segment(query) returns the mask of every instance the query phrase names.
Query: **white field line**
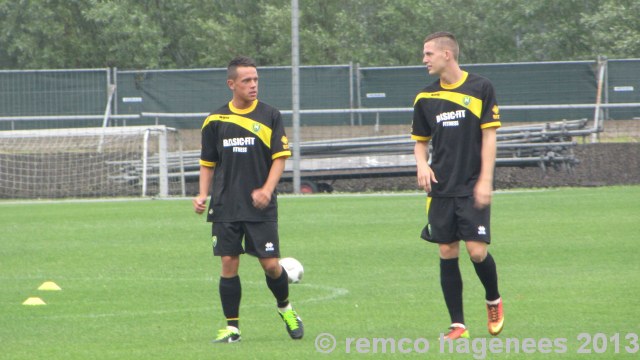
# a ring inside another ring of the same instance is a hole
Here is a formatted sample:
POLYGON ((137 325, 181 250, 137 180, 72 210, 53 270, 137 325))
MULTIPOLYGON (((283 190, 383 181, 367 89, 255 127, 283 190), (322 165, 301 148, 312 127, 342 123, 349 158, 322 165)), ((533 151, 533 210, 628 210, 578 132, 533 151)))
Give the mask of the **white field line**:
MULTIPOLYGON (((212 311, 213 306, 208 306, 204 307, 180 308, 135 311, 124 310, 122 311, 103 313, 75 314, 64 314, 44 316, 42 318, 55 319, 70 319, 87 318, 91 319, 98 318, 127 317, 181 313, 192 313, 212 311)), ((299 283, 291 285, 295 294, 295 288, 307 288, 324 293, 310 298, 298 298, 293 304, 303 304, 330 301, 348 294, 349 289, 313 284, 299 283)), ((150 281, 213 281, 213 279, 190 279, 160 278, 132 279, 97 278, 93 279, 79 279, 82 281, 86 281, 94 283, 98 280, 123 281, 139 280, 150 281)), ((261 304, 243 305, 242 308, 247 308, 274 307, 270 300, 268 303, 261 304)), ((243 286, 249 285, 253 287, 266 286, 264 282, 242 281, 243 286)))

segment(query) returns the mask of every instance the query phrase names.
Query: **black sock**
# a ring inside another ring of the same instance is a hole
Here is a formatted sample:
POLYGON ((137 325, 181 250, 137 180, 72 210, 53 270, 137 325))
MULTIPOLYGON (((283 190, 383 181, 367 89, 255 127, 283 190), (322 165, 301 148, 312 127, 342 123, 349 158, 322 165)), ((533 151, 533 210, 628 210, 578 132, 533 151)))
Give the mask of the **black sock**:
POLYGON ((289 290, 288 277, 286 272, 283 268, 281 274, 277 279, 273 279, 266 275, 266 281, 269 288, 273 294, 277 301, 277 306, 280 308, 286 307, 289 303, 288 299, 289 295, 289 290))
POLYGON ((223 311, 227 321, 227 325, 230 326, 239 327, 239 309, 241 297, 241 285, 239 275, 231 278, 220 277, 219 290, 223 311))
POLYGON ((440 259, 440 275, 441 283, 446 305, 448 309, 452 323, 459 323, 464 324, 463 305, 463 300, 462 296, 463 290, 463 284, 457 257, 452 259, 440 259))
POLYGON ((498 287, 497 271, 495 262, 491 254, 487 253, 486 258, 482 262, 478 263, 473 262, 474 267, 477 274, 479 278, 485 289, 486 294, 485 297, 488 301, 496 300, 500 297, 498 287))

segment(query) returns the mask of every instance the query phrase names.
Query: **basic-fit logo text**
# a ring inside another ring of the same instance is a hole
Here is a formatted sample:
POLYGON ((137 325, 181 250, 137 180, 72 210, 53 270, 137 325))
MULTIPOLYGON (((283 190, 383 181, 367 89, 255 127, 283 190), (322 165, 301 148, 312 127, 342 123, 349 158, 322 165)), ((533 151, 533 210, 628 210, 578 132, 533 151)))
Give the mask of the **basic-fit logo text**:
POLYGON ((236 138, 223 139, 223 147, 233 147, 233 152, 243 153, 247 153, 248 146, 253 146, 255 143, 255 137, 240 137, 236 138))

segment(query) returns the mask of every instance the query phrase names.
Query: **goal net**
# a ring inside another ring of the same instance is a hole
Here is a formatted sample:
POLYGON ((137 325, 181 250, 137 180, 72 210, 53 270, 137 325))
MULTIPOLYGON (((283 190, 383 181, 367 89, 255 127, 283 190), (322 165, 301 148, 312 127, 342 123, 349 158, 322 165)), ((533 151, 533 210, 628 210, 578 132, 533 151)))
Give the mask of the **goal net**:
POLYGON ((163 126, 133 126, 129 127, 58 129, 36 130, 0 131, 0 198, 65 198, 143 196, 157 196, 184 195, 184 176, 182 168, 182 145, 178 134, 174 129, 163 126))

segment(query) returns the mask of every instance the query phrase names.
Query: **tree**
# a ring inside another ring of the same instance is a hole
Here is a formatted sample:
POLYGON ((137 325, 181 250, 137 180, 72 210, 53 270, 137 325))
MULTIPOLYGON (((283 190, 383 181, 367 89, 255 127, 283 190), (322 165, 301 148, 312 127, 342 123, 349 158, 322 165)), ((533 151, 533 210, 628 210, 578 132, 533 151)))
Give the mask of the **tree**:
POLYGON ((503 16, 508 25, 507 29, 516 37, 516 45, 517 57, 509 60, 524 61, 548 61, 594 59, 597 55, 591 53, 585 35, 587 31, 583 26, 581 20, 583 16, 596 10, 597 1, 591 0, 544 0, 532 1, 522 0, 514 1, 500 0, 501 6, 510 10, 503 16))
POLYGON ((589 29, 585 37, 589 41, 591 54, 604 55, 611 58, 615 57, 622 58, 640 58, 640 21, 638 21, 638 14, 640 14, 640 2, 633 0, 604 0, 600 2, 598 10, 590 14, 585 14, 582 20, 585 29, 589 29))
MULTIPOLYGON (((480 63, 593 59, 601 53, 611 58, 640 57, 640 24, 634 16, 640 12, 640 2, 635 0, 369 0, 300 0, 300 41, 301 63, 309 65, 359 63, 363 66, 420 65, 423 38, 431 32, 443 30, 454 32, 461 43, 461 63, 480 63)), ((45 68, 81 68, 116 67, 124 69, 224 67, 232 56, 243 54, 254 57, 259 65, 289 65, 291 60, 290 0, 257 1, 253 0, 0 0, 0 67, 14 69, 45 68)))
POLYGON ((245 55, 253 57, 260 66, 290 64, 290 9, 288 0, 276 0, 268 2, 258 2, 247 0, 235 0, 237 1, 216 2, 216 6, 205 16, 193 17, 193 39, 192 44, 196 46, 193 62, 199 66, 216 67, 226 66, 229 60, 236 55, 245 55))
POLYGON ((161 56, 164 48, 169 42, 164 36, 159 24, 145 11, 144 2, 133 1, 107 2, 96 0, 90 0, 88 8, 83 9, 81 18, 88 23, 88 28, 92 30, 92 42, 93 48, 85 51, 98 59, 102 66, 140 68, 157 68, 162 63, 161 56))
POLYGON ((78 26, 77 19, 81 4, 77 1, 71 1, 62 6, 60 1, 3 1, 0 5, 0 22, 2 31, 0 31, 0 41, 3 45, 3 58, 2 63, 13 67, 28 68, 52 68, 70 66, 81 66, 80 62, 75 61, 69 62, 70 59, 78 59, 83 52, 84 35, 78 26))
POLYGON ((20 68, 74 68, 120 66, 141 68, 158 66, 161 52, 166 42, 162 37, 162 33, 137 1, 108 2, 93 0, 37 0, 3 1, 0 5, 0 14, 1 24, 0 41, 6 45, 2 64, 20 68))

